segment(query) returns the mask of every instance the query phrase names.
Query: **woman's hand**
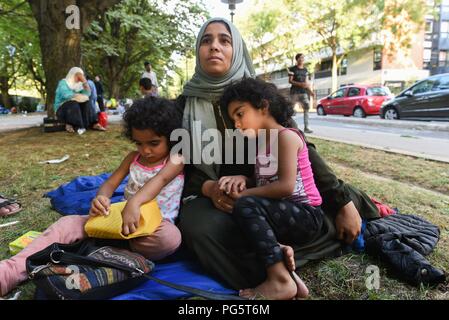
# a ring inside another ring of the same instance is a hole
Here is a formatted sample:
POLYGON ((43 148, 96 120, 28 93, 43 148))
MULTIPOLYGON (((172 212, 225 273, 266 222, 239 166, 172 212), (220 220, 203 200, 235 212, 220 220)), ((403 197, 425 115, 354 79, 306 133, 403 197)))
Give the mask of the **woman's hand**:
POLYGON ((228 213, 232 213, 233 208, 234 204, 234 200, 227 195, 220 189, 218 181, 208 180, 203 184, 202 189, 203 194, 211 199, 215 207, 220 210, 228 213))
POLYGON ((246 177, 242 175, 239 175, 235 176, 224 176, 219 179, 218 183, 220 190, 225 192, 227 194, 235 194, 241 192, 246 189, 246 187, 247 177, 246 177))
POLYGON ((87 81, 85 77, 82 73, 77 73, 77 77, 79 82, 86 83, 87 81))
POLYGON ((360 215, 353 202, 351 201, 339 210, 336 217, 335 222, 337 232, 337 236, 339 240, 343 240, 347 243, 350 244, 357 238, 361 231, 362 221, 360 215))
POLYGON ((101 215, 106 216, 109 214, 110 204, 110 199, 107 197, 102 195, 98 195, 92 202, 90 212, 89 210, 89 215, 92 216, 96 216, 101 215))
POLYGON ((138 229, 140 220, 140 205, 136 204, 130 200, 129 200, 126 205, 122 212, 123 223, 122 228, 122 233, 126 236, 133 233, 138 229))

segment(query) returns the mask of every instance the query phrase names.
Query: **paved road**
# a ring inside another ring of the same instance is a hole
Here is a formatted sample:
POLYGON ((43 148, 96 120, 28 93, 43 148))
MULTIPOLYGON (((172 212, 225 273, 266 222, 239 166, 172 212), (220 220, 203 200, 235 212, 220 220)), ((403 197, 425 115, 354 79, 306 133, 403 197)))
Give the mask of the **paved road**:
MULTIPOLYGON (((449 162, 449 122, 439 122, 395 121, 382 120, 377 117, 364 119, 357 119, 352 117, 334 116, 319 117, 313 114, 311 116, 311 126, 314 132, 311 136, 349 143, 387 151, 417 156, 440 161, 449 162)), ((41 126, 46 115, 44 113, 38 114, 35 113, 27 116, 17 115, 0 116, 0 133, 7 131, 24 128, 41 126)), ((119 122, 122 116, 116 115, 109 115, 109 122, 119 122)), ((302 116, 299 112, 295 118, 302 128, 302 116)))
MULTIPOLYGON (((34 113, 29 115, 23 116, 25 115, 4 115, 0 116, 0 132, 3 132, 20 129, 34 127, 38 127, 43 125, 43 118, 46 117, 46 113, 34 113)), ((111 122, 118 122, 122 119, 120 115, 108 115, 108 120, 111 122)))
MULTIPOLYGON (((389 121, 377 119, 362 119, 346 118, 342 116, 332 116, 320 117, 313 115, 310 120, 310 125, 314 132, 310 136, 324 138, 333 141, 339 141, 387 151, 411 155, 440 161, 449 162, 449 123, 420 122, 412 121, 389 121)), ((298 113, 295 118, 301 129, 303 121, 302 115, 298 113)))

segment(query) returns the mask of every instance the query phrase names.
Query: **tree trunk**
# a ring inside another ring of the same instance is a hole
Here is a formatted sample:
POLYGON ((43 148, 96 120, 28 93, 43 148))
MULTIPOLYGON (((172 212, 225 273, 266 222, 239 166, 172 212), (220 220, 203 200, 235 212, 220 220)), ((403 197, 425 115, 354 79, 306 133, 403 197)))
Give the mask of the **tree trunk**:
POLYGON ((338 66, 336 49, 332 49, 332 88, 331 92, 335 92, 337 90, 338 84, 338 66))
POLYGON ((57 84, 61 79, 65 77, 70 68, 77 66, 81 66, 81 37, 83 32, 90 24, 97 15, 102 13, 121 0, 94 0, 88 1, 78 0, 28 0, 35 18, 37 20, 39 33, 43 67, 45 72, 47 88, 46 103, 49 118, 54 116, 54 111, 53 106, 57 84), (79 9, 81 18, 81 25, 80 29, 68 29, 66 26, 66 8, 71 5, 77 5, 79 9))
POLYGON ((119 64, 118 57, 114 56, 108 56, 106 59, 107 63, 105 64, 104 71, 105 71, 108 85, 109 98, 115 98, 117 99, 120 92, 120 80, 121 80, 118 76, 118 72, 119 64))
POLYGON ((111 98, 119 99, 121 98, 120 94, 120 86, 119 81, 113 81, 113 83, 111 85, 111 98))
MULTIPOLYGON (((0 92, 2 96, 2 102, 3 106, 9 109, 12 107, 10 98, 9 93, 9 81, 8 77, 4 76, 0 76, 0 92)), ((3 73, 6 74, 8 73, 3 73)))

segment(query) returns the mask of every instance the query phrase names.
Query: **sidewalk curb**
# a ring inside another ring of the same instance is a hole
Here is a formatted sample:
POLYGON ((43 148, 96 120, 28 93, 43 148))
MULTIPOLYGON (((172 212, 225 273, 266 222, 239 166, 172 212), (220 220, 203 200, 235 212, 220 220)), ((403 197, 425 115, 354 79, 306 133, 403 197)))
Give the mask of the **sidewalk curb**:
MULTIPOLYGON (((417 121, 397 120, 370 119, 368 118, 360 119, 356 118, 352 118, 341 116, 331 116, 318 116, 310 117, 310 121, 316 119, 321 121, 334 122, 344 123, 351 124, 358 124, 370 126, 391 128, 392 127, 399 127, 408 129, 436 131, 449 132, 449 123, 445 122, 437 123, 429 123, 417 121)), ((298 113, 295 117, 301 117, 298 113)))
POLYGON ((383 151, 389 153, 396 154, 400 154, 422 159, 445 163, 449 163, 449 158, 442 157, 436 156, 423 155, 418 153, 411 152, 385 147, 379 147, 367 144, 354 142, 350 141, 334 139, 313 134, 307 134, 306 137, 310 137, 318 139, 327 140, 325 141, 337 142, 352 145, 366 148, 371 149, 383 151))

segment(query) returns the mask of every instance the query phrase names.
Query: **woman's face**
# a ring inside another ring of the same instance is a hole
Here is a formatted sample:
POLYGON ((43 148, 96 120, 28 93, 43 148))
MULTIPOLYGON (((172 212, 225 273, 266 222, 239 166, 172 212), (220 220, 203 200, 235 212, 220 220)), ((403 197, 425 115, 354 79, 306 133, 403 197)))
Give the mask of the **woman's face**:
POLYGON ((200 41, 199 56, 200 66, 204 72, 211 76, 218 77, 222 76, 228 72, 231 66, 233 52, 231 35, 224 24, 219 22, 215 22, 208 25, 200 41))

